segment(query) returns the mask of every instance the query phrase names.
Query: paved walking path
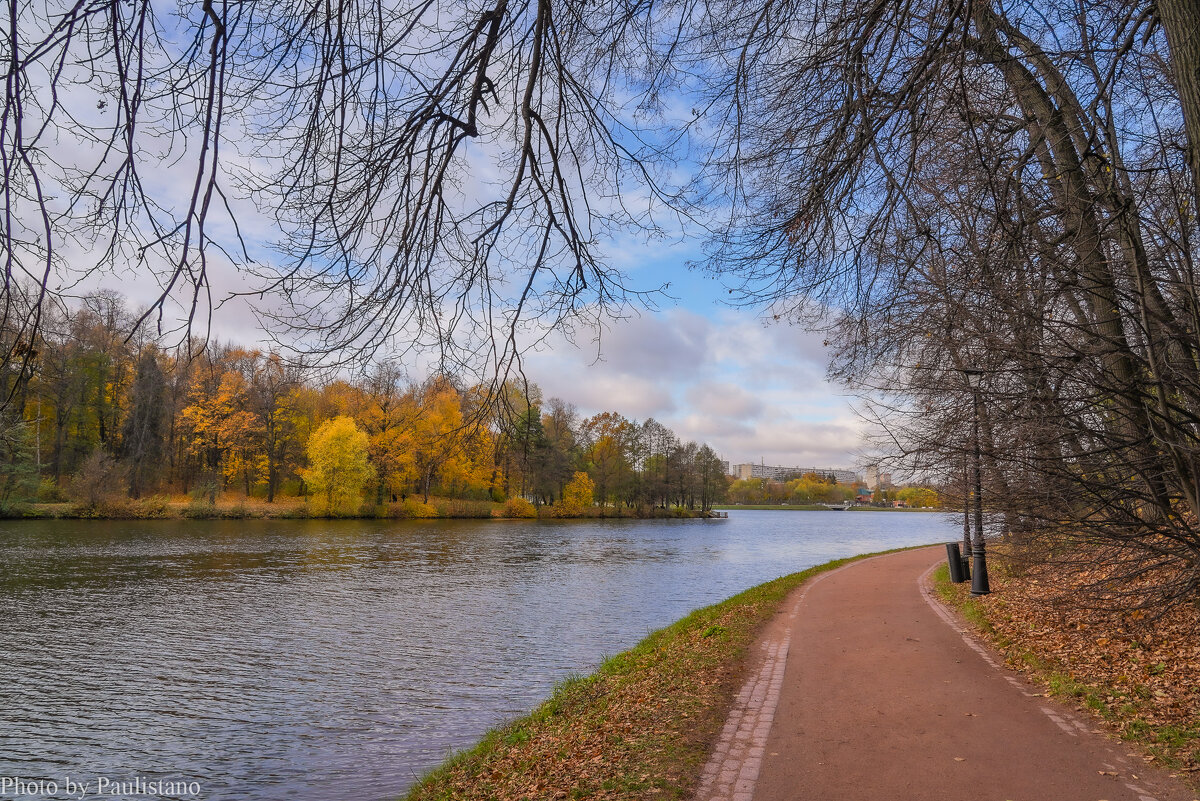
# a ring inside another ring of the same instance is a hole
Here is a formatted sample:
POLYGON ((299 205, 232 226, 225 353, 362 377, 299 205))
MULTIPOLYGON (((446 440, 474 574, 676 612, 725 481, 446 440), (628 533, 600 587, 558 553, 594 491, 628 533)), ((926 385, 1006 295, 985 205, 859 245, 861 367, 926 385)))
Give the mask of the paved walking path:
POLYGON ((1147 763, 1123 743, 1096 730, 1092 720, 1048 698, 996 660, 927 590, 928 572, 946 556, 943 547, 872 558, 820 575, 797 591, 766 630, 762 647, 702 780, 696 801, 992 801, 1188 801, 1197 797, 1179 781, 1147 763))

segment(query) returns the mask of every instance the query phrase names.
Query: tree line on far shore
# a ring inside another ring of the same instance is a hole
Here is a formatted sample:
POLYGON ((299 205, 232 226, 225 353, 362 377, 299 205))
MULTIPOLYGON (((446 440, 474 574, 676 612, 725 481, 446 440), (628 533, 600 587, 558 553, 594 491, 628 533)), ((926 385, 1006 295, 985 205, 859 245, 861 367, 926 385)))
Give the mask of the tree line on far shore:
POLYGON ((281 497, 305 496, 322 512, 348 514, 399 506, 411 516, 424 516, 431 496, 493 503, 521 499, 532 506, 592 505, 630 510, 678 507, 703 511, 724 498, 728 483, 720 460, 709 445, 683 441, 653 418, 639 423, 613 411, 586 417, 561 398, 544 399, 536 385, 507 381, 498 399, 491 388, 463 385, 447 374, 410 381, 401 366, 383 361, 359 377, 317 381, 317 374, 289 364, 276 353, 214 343, 190 359, 144 336, 128 337, 134 317, 119 294, 104 292, 89 296, 75 309, 58 308, 43 325, 27 370, 0 372, 0 391, 16 398, 0 424, 0 508, 26 502, 72 500, 92 507, 119 496, 137 499, 160 493, 188 493, 195 502, 212 504, 225 492, 272 503, 281 497))
POLYGON ((890 506, 898 502, 913 508, 939 508, 942 504, 942 493, 934 487, 918 484, 900 487, 879 487, 872 492, 864 482, 841 483, 832 475, 811 472, 781 480, 772 480, 761 478, 737 479, 730 484, 728 496, 732 503, 751 505, 762 504, 790 504, 794 505, 839 504, 858 501, 862 498, 868 498, 867 503, 890 506))

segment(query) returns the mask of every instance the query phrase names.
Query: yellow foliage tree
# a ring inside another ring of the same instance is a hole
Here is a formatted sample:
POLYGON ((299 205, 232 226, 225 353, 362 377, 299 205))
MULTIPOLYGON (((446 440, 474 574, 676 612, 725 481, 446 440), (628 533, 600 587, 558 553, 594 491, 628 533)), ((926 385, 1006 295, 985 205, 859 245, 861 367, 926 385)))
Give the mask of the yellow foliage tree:
POLYGON ((586 472, 576 472, 571 481, 566 484, 562 498, 563 514, 579 515, 592 506, 594 501, 593 495, 595 484, 586 472))
POLYGON ((349 416, 339 416, 322 424, 312 435, 306 448, 310 467, 301 473, 327 514, 352 514, 358 510, 364 486, 373 478, 374 472, 368 460, 368 437, 349 416))
POLYGON ((213 385, 213 376, 198 376, 189 393, 189 404, 181 412, 181 433, 189 451, 201 461, 213 482, 220 479, 221 487, 214 483, 209 488, 210 500, 215 499, 216 492, 223 488, 225 482, 243 478, 247 495, 264 466, 259 451, 260 438, 254 415, 244 409, 247 402, 246 383, 241 374, 235 371, 223 371, 213 385))
POLYGON ((423 387, 418 398, 419 405, 412 424, 396 439, 396 448, 401 454, 397 459, 397 470, 406 482, 416 487, 426 503, 432 487, 439 485, 453 493, 462 494, 469 490, 483 491, 487 488, 492 467, 490 457, 492 446, 490 439, 481 433, 470 434, 464 426, 460 395, 451 384, 443 379, 433 379, 423 387))

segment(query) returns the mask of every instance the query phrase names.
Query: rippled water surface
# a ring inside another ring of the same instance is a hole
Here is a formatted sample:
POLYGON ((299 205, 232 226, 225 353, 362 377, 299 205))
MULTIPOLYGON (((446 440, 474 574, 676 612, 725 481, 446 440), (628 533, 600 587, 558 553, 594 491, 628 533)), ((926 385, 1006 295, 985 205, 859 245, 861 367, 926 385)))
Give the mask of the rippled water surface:
POLYGON ((956 529, 933 514, 736 511, 725 521, 240 521, 148 522, 0 521, 0 798, 66 798, 65 782, 145 779, 198 783, 200 796, 148 792, 143 798, 382 800, 398 796, 422 773, 496 724, 530 710, 563 676, 589 672, 599 661, 691 611, 766 580, 841 556, 914 544, 954 540, 956 529), (5 777, 58 782, 61 792, 35 795, 2 787, 5 777))

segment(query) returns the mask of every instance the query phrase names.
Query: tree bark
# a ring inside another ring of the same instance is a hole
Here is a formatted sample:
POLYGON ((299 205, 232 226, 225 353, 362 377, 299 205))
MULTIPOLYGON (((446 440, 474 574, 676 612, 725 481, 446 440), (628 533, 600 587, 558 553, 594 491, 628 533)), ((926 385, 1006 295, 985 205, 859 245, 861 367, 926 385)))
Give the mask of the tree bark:
POLYGON ((1195 193, 1193 212, 1200 207, 1200 0, 1158 0, 1157 7, 1171 54, 1171 65, 1181 103, 1188 142, 1187 156, 1193 179, 1193 189, 1195 193))

